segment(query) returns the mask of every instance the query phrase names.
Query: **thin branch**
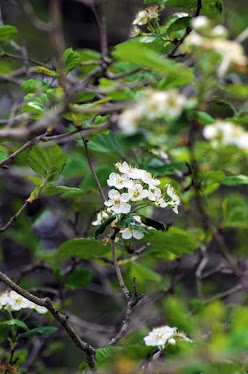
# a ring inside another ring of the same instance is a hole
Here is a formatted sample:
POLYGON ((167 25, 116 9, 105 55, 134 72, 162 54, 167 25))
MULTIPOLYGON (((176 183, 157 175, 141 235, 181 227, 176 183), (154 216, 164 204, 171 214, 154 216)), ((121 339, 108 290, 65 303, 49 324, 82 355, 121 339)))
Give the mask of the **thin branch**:
POLYGON ((88 139, 84 138, 82 134, 81 133, 81 137, 83 141, 86 155, 88 162, 88 164, 92 173, 94 179, 98 189, 100 195, 103 202, 103 204, 106 200, 105 194, 104 193, 97 176, 93 166, 92 163, 88 148, 88 139))
MULTIPOLYGON (((192 31, 192 27, 190 26, 189 25, 186 29, 185 33, 179 41, 178 39, 178 41, 173 49, 169 52, 167 56, 170 58, 174 58, 174 56, 178 49, 183 43, 184 41, 191 32, 192 31)), ((197 3, 197 8, 194 17, 198 17, 200 14, 200 13, 202 6, 202 0, 198 0, 197 3)))
POLYGON ((0 233, 1 233, 7 230, 17 219, 25 209, 30 203, 27 199, 22 206, 18 211, 18 212, 13 215, 10 219, 4 226, 0 226, 0 233))
POLYGON ((4 51, 1 55, 1 57, 6 57, 23 61, 29 60, 28 61, 36 65, 44 67, 50 70, 55 70, 57 69, 53 66, 45 64, 42 62, 28 56, 14 55, 16 54, 9 53, 4 51))
POLYGON ((115 246, 114 239, 111 239, 111 243, 112 259, 115 270, 118 280, 122 292, 126 298, 129 304, 129 302, 131 297, 131 293, 130 292, 127 288, 124 282, 120 268, 116 257, 115 250, 115 246))
POLYGON ((104 63, 108 53, 107 31, 106 23, 105 8, 105 0, 103 0, 100 5, 100 14, 99 16, 96 9, 93 5, 92 10, 95 17, 98 28, 100 41, 101 56, 104 63))
POLYGON ((61 325, 74 342, 76 346, 78 346, 80 350, 84 351, 86 355, 86 360, 88 364, 92 371, 95 371, 95 349, 89 344, 83 341, 78 335, 69 323, 68 321, 69 317, 63 314, 56 310, 53 304, 49 298, 44 298, 42 299, 36 296, 25 290, 19 286, 4 274, 5 273, 0 272, 0 279, 6 286, 15 291, 22 296, 40 306, 46 307, 53 316, 61 325))
POLYGON ((31 4, 28 0, 22 0, 22 5, 25 12, 29 18, 30 22, 32 23, 34 27, 41 31, 49 33, 52 32, 53 28, 52 24, 50 23, 45 22, 38 18, 34 12, 33 8, 31 4))
POLYGON ((239 284, 235 286, 228 290, 217 294, 209 298, 204 300, 203 303, 206 304, 207 304, 213 301, 223 299, 243 289, 243 285, 239 284))

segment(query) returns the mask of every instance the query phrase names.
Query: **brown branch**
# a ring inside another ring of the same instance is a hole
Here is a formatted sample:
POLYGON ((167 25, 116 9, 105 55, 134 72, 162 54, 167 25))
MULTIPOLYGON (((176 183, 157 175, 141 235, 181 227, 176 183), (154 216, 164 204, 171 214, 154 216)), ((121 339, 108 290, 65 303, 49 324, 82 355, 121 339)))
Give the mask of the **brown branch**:
POLYGON ((6 286, 15 291, 22 296, 40 306, 46 307, 53 316, 61 325, 73 341, 76 346, 86 354, 86 360, 88 364, 92 371, 95 371, 95 349, 89 344, 83 341, 78 335, 69 323, 68 321, 69 317, 63 314, 56 310, 53 304, 49 298, 44 298, 42 299, 36 296, 25 290, 19 286, 4 274, 5 273, 0 272, 0 279, 6 286))
POLYGON ((39 66, 42 66, 50 70, 55 70, 57 69, 53 66, 52 66, 45 64, 42 62, 28 56, 24 56, 12 54, 13 53, 8 53, 4 51, 1 55, 1 57, 6 57, 23 61, 25 61, 27 60, 32 63, 39 66))
POLYGON ((93 5, 92 10, 95 17, 98 28, 100 41, 100 45, 102 61, 105 62, 108 52, 107 29, 106 25, 105 6, 105 0, 103 0, 100 5, 100 14, 99 16, 96 9, 93 5))
POLYGON ((52 32, 53 28, 52 24, 50 23, 45 22, 38 18, 34 12, 33 8, 31 4, 28 0, 21 0, 22 6, 30 21, 36 29, 40 30, 41 31, 49 33, 52 32))
MULTIPOLYGON (((189 25, 186 29, 185 33, 179 41, 178 39, 178 41, 172 50, 168 53, 167 57, 172 58, 174 58, 174 56, 178 49, 183 43, 184 41, 187 37, 192 31, 192 27, 190 26, 189 25)), ((197 8, 195 13, 194 18, 199 16, 202 6, 202 0, 197 0, 197 8)))
POLYGON ((207 299, 203 300, 203 303, 206 304, 207 304, 213 301, 217 300, 224 299, 229 296, 243 289, 243 285, 239 284, 235 286, 228 290, 217 294, 207 299))
POLYGON ((82 134, 81 133, 81 137, 83 141, 86 155, 88 162, 88 164, 92 173, 94 179, 98 189, 100 195, 103 202, 103 204, 106 200, 105 194, 104 193, 97 176, 93 166, 92 163, 88 148, 88 139, 84 138, 82 134))
POLYGON ((10 219, 4 226, 0 226, 0 233, 1 233, 7 230, 17 219, 25 209, 30 203, 30 202, 26 200, 22 206, 18 211, 18 212, 13 215, 10 219))

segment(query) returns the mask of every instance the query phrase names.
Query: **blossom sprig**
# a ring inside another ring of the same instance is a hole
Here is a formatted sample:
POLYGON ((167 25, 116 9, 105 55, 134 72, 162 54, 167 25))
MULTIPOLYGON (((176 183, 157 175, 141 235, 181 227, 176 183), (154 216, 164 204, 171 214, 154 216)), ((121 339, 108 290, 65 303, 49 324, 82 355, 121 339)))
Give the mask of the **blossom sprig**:
POLYGON ((191 33, 186 39, 182 47, 183 52, 192 52, 196 51, 198 53, 204 51, 208 52, 211 51, 219 54, 223 58, 217 70, 218 77, 223 77, 228 71, 228 70, 233 68, 239 71, 245 71, 247 64, 247 59, 243 48, 239 42, 227 39, 228 33, 227 29, 221 24, 214 27, 212 27, 211 23, 207 17, 203 16, 198 16, 192 20, 192 27, 195 32, 191 33))
POLYGON ((180 94, 177 90, 173 89, 166 91, 158 91, 150 89, 145 91, 143 98, 138 101, 133 105, 125 110, 123 112, 119 117, 119 121, 118 123, 121 130, 128 135, 134 134, 137 130, 139 122, 144 118, 150 120, 163 117, 168 120, 174 120, 178 119, 181 115, 187 103, 187 99, 184 95, 180 94))
POLYGON ((203 127, 203 135, 207 140, 211 140, 213 143, 213 145, 223 144, 224 145, 235 145, 243 150, 248 151, 248 132, 246 131, 240 126, 228 121, 217 120, 214 124, 203 127))
POLYGON ((168 344, 175 345, 177 340, 183 340, 188 342, 192 342, 192 340, 188 338, 185 334, 178 331, 177 327, 163 326, 155 328, 144 338, 144 340, 146 345, 149 346, 156 346, 161 350, 165 348, 166 344, 168 344))
POLYGON ((159 12, 163 10, 165 8, 161 5, 155 5, 147 8, 138 12, 133 22, 133 25, 144 26, 142 25, 147 25, 152 21, 150 20, 158 19, 159 15, 159 12))
POLYGON ((1 310, 12 311, 19 311, 22 309, 31 309, 38 312, 38 313, 43 314, 47 313, 47 308, 38 305, 30 301, 12 290, 13 291, 6 291, 0 294, 0 308, 1 310))
POLYGON ((148 206, 152 206, 160 208, 170 208, 177 214, 180 203, 180 199, 170 184, 166 185, 164 192, 158 187, 161 182, 150 173, 145 170, 130 166, 126 161, 115 164, 117 172, 111 173, 108 178, 107 183, 111 188, 108 194, 108 199, 104 203, 106 208, 97 214, 97 218, 92 224, 98 227, 95 233, 96 237, 104 232, 108 224, 110 224, 117 229, 123 239, 128 240, 132 238, 139 240, 149 233, 148 228, 154 228, 158 230, 166 231, 166 226, 162 223, 146 217, 137 215, 137 211, 148 206))
POLYGON ((126 162, 115 164, 119 172, 120 173, 111 173, 107 182, 108 185, 113 188, 108 193, 109 200, 104 203, 108 208, 108 213, 125 214, 130 213, 132 209, 137 210, 135 203, 141 202, 145 205, 149 205, 154 204, 155 207, 160 207, 162 208, 171 207, 175 213, 178 213, 178 205, 180 204, 180 200, 178 196, 170 185, 166 185, 166 193, 163 193, 161 189, 157 187, 161 182, 152 176, 153 175, 145 170, 130 166, 126 162))

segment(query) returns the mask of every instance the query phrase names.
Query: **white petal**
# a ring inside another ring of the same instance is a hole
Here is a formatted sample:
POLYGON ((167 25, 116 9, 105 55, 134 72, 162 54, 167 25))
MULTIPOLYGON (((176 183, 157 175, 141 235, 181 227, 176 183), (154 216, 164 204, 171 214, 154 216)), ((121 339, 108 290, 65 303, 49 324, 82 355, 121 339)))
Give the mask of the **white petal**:
POLYGON ((133 237, 138 240, 142 239, 144 237, 144 233, 141 232, 136 230, 133 230, 133 237))
POLYGON ((132 233, 127 227, 125 230, 121 231, 122 235, 122 238, 127 240, 132 238, 132 233))

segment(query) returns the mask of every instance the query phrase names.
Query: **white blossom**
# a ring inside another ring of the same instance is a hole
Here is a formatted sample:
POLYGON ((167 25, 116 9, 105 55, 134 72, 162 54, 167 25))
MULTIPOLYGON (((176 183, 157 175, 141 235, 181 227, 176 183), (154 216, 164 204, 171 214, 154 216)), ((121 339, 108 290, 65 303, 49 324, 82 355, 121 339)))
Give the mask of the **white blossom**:
POLYGON ((142 239, 144 236, 145 235, 141 232, 137 230, 134 228, 129 227, 121 230, 120 231, 123 239, 128 240, 132 238, 133 237, 138 240, 142 239))
POLYGON ((226 122, 219 120, 212 125, 205 126, 203 130, 203 134, 206 139, 210 140, 214 140, 215 143, 220 143, 226 145, 232 144, 237 146, 244 150, 248 150, 248 133, 242 127, 235 124, 231 122, 226 122))
POLYGON ((110 190, 108 194, 109 200, 104 203, 107 207, 110 207, 112 211, 118 214, 122 214, 121 213, 125 214, 129 213, 131 209, 131 205, 127 203, 129 200, 129 194, 125 193, 120 194, 119 191, 112 189, 114 190, 110 190))
POLYGON ((108 178, 107 183, 109 186, 113 186, 118 189, 123 189, 124 187, 129 188, 133 187, 133 181, 129 179, 128 175, 124 174, 125 175, 121 175, 116 173, 111 173, 109 176, 109 180, 108 178))
POLYGON ((104 211, 99 212, 97 214, 97 218, 96 220, 92 222, 92 225, 96 226, 101 225, 101 223, 109 217, 108 213, 104 211))
POLYGON ((27 299, 12 290, 9 294, 9 299, 8 304, 11 310, 15 311, 19 311, 19 310, 32 307, 31 302, 27 299))
POLYGON ((169 185, 167 185, 167 194, 171 199, 172 200, 168 202, 168 206, 169 205, 171 206, 173 211, 177 214, 178 214, 178 205, 180 205, 180 200, 179 196, 175 193, 174 189, 169 185))
POLYGON ((162 190, 161 192, 160 188, 156 188, 158 187, 154 188, 152 191, 150 188, 148 195, 148 199, 152 201, 157 201, 161 198, 162 194, 162 190))
POLYGON ((227 30, 225 26, 224 28, 224 26, 220 24, 221 25, 216 25, 212 30, 213 36, 218 37, 226 37, 227 35, 227 30))
POLYGON ((47 308, 40 306, 37 305, 16 292, 12 290, 10 292, 8 291, 3 292, 5 293, 0 294, 0 307, 7 310, 12 311, 19 311, 19 310, 28 308, 29 309, 33 309, 37 311, 38 313, 43 314, 47 312, 47 308))
POLYGON ((158 179, 153 178, 153 176, 148 172, 144 171, 144 172, 141 178, 144 183, 148 184, 151 189, 153 189, 158 185, 161 183, 158 179))
POLYGON ((144 339, 146 345, 149 346, 158 346, 160 350, 164 348, 167 342, 169 343, 167 344, 175 345, 176 341, 176 339, 182 339, 188 342, 192 342, 192 340, 187 337, 184 333, 178 332, 176 327, 162 326, 163 327, 154 328, 144 339))
POLYGON ((180 116, 183 110, 184 106, 186 102, 186 97, 180 94, 175 90, 171 90, 167 91, 156 91, 152 92, 147 98, 146 113, 148 118, 154 118, 159 115, 164 114, 172 118, 176 118, 180 116))
POLYGON ((199 15, 201 16, 195 17, 193 18, 191 24, 191 25, 193 29, 199 31, 197 30, 202 30, 210 27, 210 24, 209 19, 205 16, 199 15))
POLYGON ((144 339, 146 345, 149 346, 157 346, 161 349, 163 349, 164 348, 166 343, 168 340, 169 339, 173 337, 177 330, 177 328, 176 327, 162 326, 163 327, 154 328, 144 339))
POLYGON ((133 187, 128 189, 129 199, 132 201, 136 201, 144 199, 148 197, 148 190, 144 189, 143 188, 141 184, 135 184, 133 187))
POLYGON ((149 14, 147 10, 143 10, 139 12, 138 13, 135 18, 133 22, 133 25, 146 25, 148 23, 149 19, 149 14))

